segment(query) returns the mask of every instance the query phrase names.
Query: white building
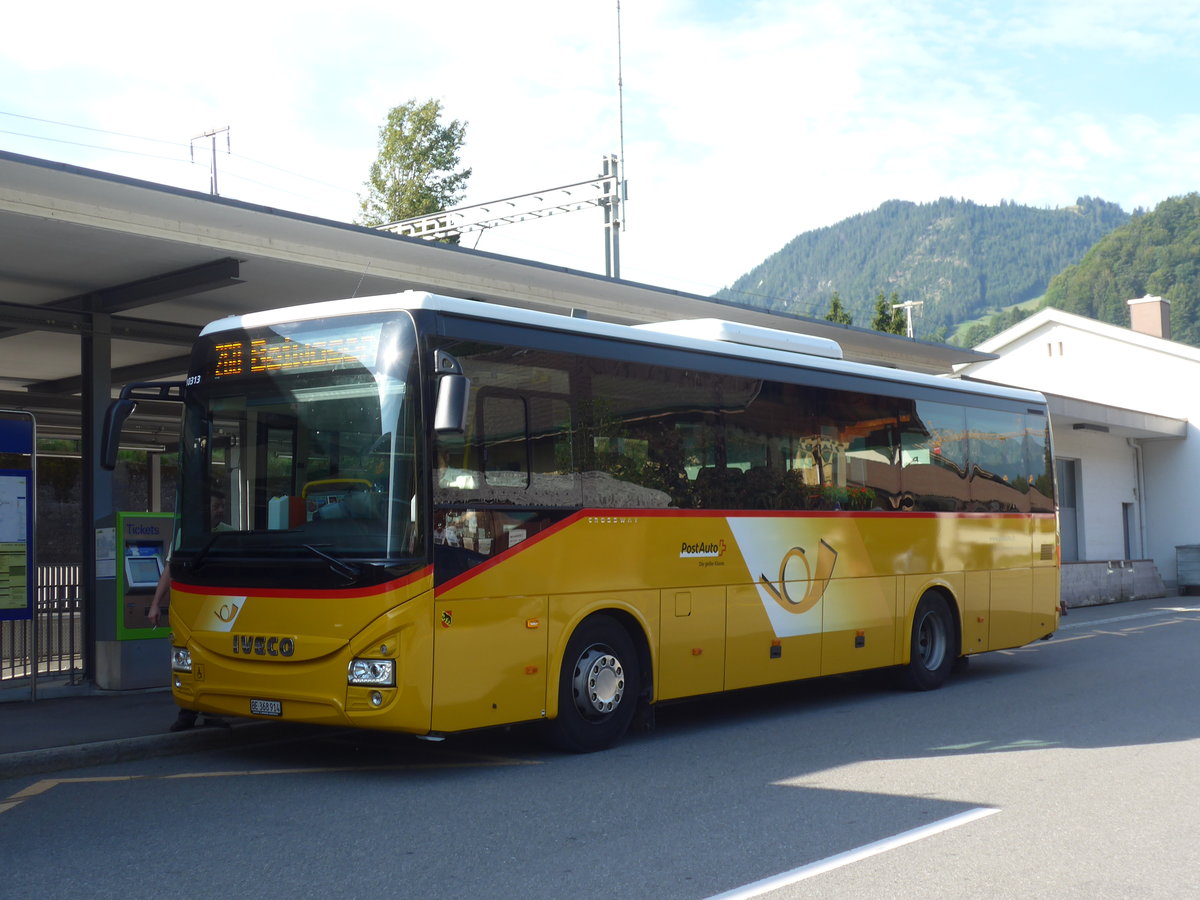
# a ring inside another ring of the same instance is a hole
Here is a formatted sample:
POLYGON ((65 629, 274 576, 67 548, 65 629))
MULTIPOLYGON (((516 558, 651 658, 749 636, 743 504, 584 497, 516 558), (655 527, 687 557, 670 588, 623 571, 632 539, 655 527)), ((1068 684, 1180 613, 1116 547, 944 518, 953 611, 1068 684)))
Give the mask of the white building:
POLYGON ((1159 595, 1166 589, 1191 586, 1191 550, 1176 551, 1179 546, 1200 545, 1200 433, 1200 349, 1169 341, 1169 302, 1155 296, 1130 301, 1133 328, 1118 327, 1053 309, 1045 309, 981 344, 977 349, 998 355, 996 359, 968 364, 957 371, 963 377, 1034 389, 1043 392, 1049 400, 1058 479, 1064 600, 1073 605, 1159 595), (1177 573, 1177 559, 1183 559, 1183 584, 1177 573))

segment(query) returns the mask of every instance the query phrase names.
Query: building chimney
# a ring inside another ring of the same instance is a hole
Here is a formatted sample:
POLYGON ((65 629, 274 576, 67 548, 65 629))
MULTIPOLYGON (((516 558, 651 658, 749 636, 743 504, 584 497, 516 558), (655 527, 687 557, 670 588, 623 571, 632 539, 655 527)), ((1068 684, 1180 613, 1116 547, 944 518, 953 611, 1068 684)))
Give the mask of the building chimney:
POLYGON ((1145 334, 1171 340, 1170 317, 1170 301, 1160 297, 1147 295, 1142 298, 1127 301, 1130 309, 1131 323, 1132 330, 1145 334))

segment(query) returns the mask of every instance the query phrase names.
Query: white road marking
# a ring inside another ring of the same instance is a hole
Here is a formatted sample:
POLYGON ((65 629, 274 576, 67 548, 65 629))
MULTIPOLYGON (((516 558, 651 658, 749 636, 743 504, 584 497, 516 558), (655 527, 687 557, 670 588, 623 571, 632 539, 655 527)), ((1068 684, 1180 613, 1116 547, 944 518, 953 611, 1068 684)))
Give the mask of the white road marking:
POLYGON ((1065 630, 1079 628, 1093 628, 1097 626, 1144 618, 1157 617, 1172 614, 1193 613, 1200 612, 1200 608, 1172 607, 1163 607, 1156 610, 1096 620, 1077 622, 1060 622, 1060 630, 1065 630))
POLYGON ((826 858, 777 875, 714 896, 709 900, 747 900, 810 878, 975 821, 1000 811, 996 808, 980 807, 847 851, 826 858))

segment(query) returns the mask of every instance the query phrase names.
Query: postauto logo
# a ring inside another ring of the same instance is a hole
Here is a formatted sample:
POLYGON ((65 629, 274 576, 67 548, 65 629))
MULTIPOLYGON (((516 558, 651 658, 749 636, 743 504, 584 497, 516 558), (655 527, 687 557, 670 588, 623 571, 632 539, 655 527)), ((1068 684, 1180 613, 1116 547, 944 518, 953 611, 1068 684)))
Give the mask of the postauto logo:
POLYGON ((723 538, 716 541, 698 541, 694 542, 682 541, 679 555, 680 559, 697 558, 717 558, 724 555, 727 548, 723 538))

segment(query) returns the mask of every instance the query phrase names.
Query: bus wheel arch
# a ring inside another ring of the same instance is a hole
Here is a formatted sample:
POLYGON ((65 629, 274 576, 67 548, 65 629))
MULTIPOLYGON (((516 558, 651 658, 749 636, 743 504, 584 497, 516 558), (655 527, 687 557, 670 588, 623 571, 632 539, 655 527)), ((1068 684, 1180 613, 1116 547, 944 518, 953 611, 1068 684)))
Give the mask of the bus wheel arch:
POLYGON ((648 698, 650 664, 648 647, 641 630, 630 618, 613 609, 591 614, 577 625, 566 644, 557 685, 558 708, 556 717, 547 723, 551 742, 560 749, 582 753, 606 749, 621 739, 648 698))
POLYGON ((939 688, 945 683, 960 656, 961 642, 961 624, 959 620, 957 605, 951 595, 943 589, 934 587, 924 591, 915 608, 909 633, 909 661, 900 668, 901 681, 909 689, 923 691, 939 688))

